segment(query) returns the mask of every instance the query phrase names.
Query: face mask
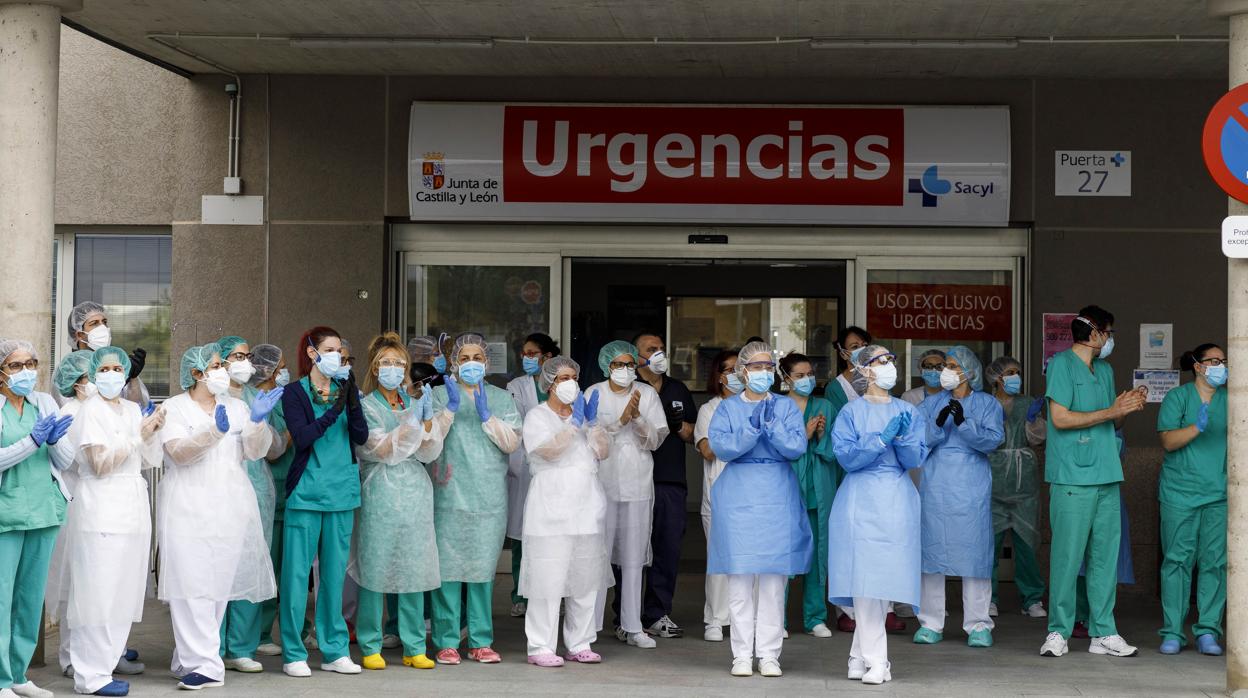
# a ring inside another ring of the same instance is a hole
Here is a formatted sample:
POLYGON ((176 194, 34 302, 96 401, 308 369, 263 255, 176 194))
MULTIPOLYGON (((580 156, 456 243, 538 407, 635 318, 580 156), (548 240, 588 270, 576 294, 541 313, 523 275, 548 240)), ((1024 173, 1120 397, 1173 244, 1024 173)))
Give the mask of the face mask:
POLYGON ((459 368, 459 376, 462 381, 468 385, 472 386, 479 385, 485 374, 485 364, 475 361, 469 361, 461 364, 459 368))
POLYGON ((89 399, 98 393, 98 389, 95 383, 87 382, 74 385, 80 399, 84 401, 89 399))
POLYGON ((571 405, 576 399, 579 393, 579 387, 575 380, 563 380, 555 389, 555 395, 560 402, 566 405, 571 405))
POLYGON ((1115 343, 1114 338, 1112 335, 1101 349, 1098 355, 1100 359, 1107 359, 1112 353, 1114 349, 1114 345, 1115 343))
POLYGON ((864 395, 870 384, 870 383, 865 374, 861 373, 861 369, 857 369, 855 374, 849 383, 858 396, 864 395))
POLYGON ((1228 368, 1224 365, 1219 366, 1208 366, 1205 373, 1205 378, 1209 385, 1215 389, 1226 384, 1228 377, 1228 368))
POLYGON ((744 390, 745 386, 739 377, 734 373, 727 374, 726 382, 726 386, 730 393, 734 394, 738 394, 744 390))
POLYGON ((537 375, 541 369, 540 361, 538 357, 523 356, 522 359, 522 366, 525 374, 531 376, 537 375))
POLYGON ((858 358, 863 349, 865 349, 865 345, 864 347, 859 347, 853 350, 850 354, 850 360, 853 365, 858 365, 858 358))
POLYGON ((342 366, 342 356, 340 352, 336 351, 328 351, 324 353, 317 352, 316 366, 322 375, 328 378, 337 378, 342 366))
POLYGON ((1022 383, 1021 376, 1015 375, 1012 375, 1003 377, 1003 384, 1004 390, 1007 395, 1018 395, 1021 391, 1021 385, 1022 383))
POLYGON ((946 368, 941 370, 940 379, 940 388, 951 391, 955 389, 962 383, 962 379, 958 372, 952 369, 946 368))
POLYGON ((432 364, 437 372, 444 375, 447 371, 447 362, 444 355, 438 355, 433 360, 432 364))
POLYGON ((813 391, 817 382, 813 376, 807 376, 793 381, 793 391, 802 396, 809 396, 813 391))
POLYGON ((228 375, 233 382, 241 385, 247 383, 254 375, 256 370, 249 360, 230 362, 227 369, 228 375))
POLYGON ((668 361, 666 356, 663 351, 659 350, 652 354, 648 362, 647 367, 650 371, 658 375, 662 375, 666 373, 668 369, 668 361))
POLYGON ((86 343, 91 350, 97 350, 111 345, 111 331, 109 327, 105 325, 99 325, 86 334, 86 343))
POLYGON ((773 373, 769 371, 756 371, 747 373, 747 386, 751 392, 758 393, 765 393, 769 391, 774 381, 773 373))
POLYGON ((405 376, 405 368, 400 366, 381 366, 378 372, 378 381, 382 387, 388 390, 394 390, 402 384, 405 376))
POLYGON ((19 397, 25 397, 33 391, 37 378, 35 370, 24 368, 16 374, 9 376, 8 381, 9 390, 19 397))
POLYGON ((230 383, 229 375, 227 370, 223 368, 219 368, 208 371, 205 375, 204 382, 211 395, 220 396, 224 394, 228 391, 230 383))
POLYGON ((874 378, 875 384, 880 388, 887 391, 892 389, 895 385, 897 380, 897 366, 891 363, 873 368, 874 378))
POLYGON ((277 386, 287 386, 290 382, 290 373, 288 369, 284 368, 277 372, 275 382, 277 386))
POLYGON ((927 369, 922 371, 922 378, 927 388, 935 388, 940 387, 941 383, 940 376, 942 372, 938 369, 927 369))
POLYGON ((126 375, 113 371, 97 372, 94 384, 100 394, 104 399, 111 400, 119 396, 126 382, 126 375))
POLYGON ((625 368, 611 369, 610 376, 610 380, 619 387, 627 388, 634 382, 636 375, 635 369, 625 368))

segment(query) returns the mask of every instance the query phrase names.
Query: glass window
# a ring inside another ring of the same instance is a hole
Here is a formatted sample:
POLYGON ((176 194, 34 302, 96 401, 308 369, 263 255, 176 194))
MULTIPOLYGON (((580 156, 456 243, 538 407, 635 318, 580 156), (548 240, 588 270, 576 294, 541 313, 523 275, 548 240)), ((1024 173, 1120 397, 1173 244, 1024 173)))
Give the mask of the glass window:
POLYGON ((142 377, 153 397, 169 396, 171 335, 170 326, 171 235, 118 236, 78 235, 75 240, 74 277, 73 295, 75 304, 89 300, 101 303, 107 310, 114 345, 131 351, 138 346, 147 351, 146 365, 142 377))

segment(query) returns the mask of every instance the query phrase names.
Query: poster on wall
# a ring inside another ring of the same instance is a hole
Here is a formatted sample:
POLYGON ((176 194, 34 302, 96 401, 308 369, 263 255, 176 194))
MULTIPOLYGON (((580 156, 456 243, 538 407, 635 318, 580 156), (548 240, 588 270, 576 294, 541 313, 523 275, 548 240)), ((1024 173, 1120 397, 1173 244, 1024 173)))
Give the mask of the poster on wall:
POLYGON ((984 285, 869 283, 867 287, 867 330, 875 336, 919 340, 975 341, 1009 341, 1012 335, 1011 316, 1011 287, 1007 285, 984 285))
POLYGON ((1173 367, 1173 325, 1169 323, 1140 324, 1140 368, 1167 369, 1173 367))
POLYGON ((1058 353, 1070 348, 1073 344, 1073 338, 1071 332, 1071 323, 1077 318, 1077 313, 1044 313, 1042 317, 1042 351, 1043 363, 1042 370, 1047 371, 1047 366, 1051 358, 1058 353))
POLYGON ((468 103, 413 102, 409 130, 409 211, 415 221, 540 221, 1007 226, 1010 194, 1010 126, 1008 106, 851 106, 468 103))
POLYGON ((1180 374, 1179 370, 1161 369, 1150 369, 1138 368, 1133 371, 1133 388, 1144 386, 1148 389, 1147 398, 1147 403, 1161 403, 1169 391, 1180 386, 1180 374))

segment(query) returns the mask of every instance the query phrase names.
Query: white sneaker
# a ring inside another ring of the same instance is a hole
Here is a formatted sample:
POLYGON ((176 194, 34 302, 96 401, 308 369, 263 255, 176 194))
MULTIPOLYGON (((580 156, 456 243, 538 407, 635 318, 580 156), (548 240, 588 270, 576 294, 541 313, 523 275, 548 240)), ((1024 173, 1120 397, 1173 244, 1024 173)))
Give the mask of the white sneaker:
POLYGON ((734 659, 731 671, 731 675, 735 677, 751 677, 753 674, 753 660, 750 658, 743 658, 741 659, 734 659))
POLYGON ((282 654, 282 647, 274 643, 265 643, 258 646, 256 652, 262 656, 277 656, 282 654))
POLYGON ((759 660, 759 672, 762 677, 780 677, 783 673, 780 664, 776 658, 763 658, 759 660))
POLYGON ((850 680, 862 680, 867 671, 866 661, 860 658, 850 657, 848 663, 848 671, 847 678, 850 680))
POLYGON ((254 659, 249 657, 239 657, 241 658, 224 659, 224 668, 246 673, 259 673, 264 671, 263 665, 254 659))
POLYGON ((322 663, 320 670, 344 674, 357 674, 361 673, 362 669, 359 665, 353 662, 349 656, 345 656, 337 659, 330 663, 322 663))
POLYGON ((1091 643, 1089 647, 1089 652, 1094 654, 1121 657, 1128 657, 1138 655, 1138 648, 1131 646, 1119 635, 1115 635, 1096 637, 1091 638, 1091 643))
POLYGON ((806 633, 817 638, 831 638, 832 633, 825 623, 821 623, 808 630, 806 633))
POLYGON ((724 639, 722 627, 715 625, 705 627, 704 634, 704 640, 710 642, 722 642, 724 639))
POLYGON ((790 634, 788 630, 786 628, 783 632, 783 639, 788 639, 790 638, 790 634))
POLYGON ((627 642, 629 635, 621 626, 615 626, 614 633, 617 639, 621 642, 627 642))
POLYGON ((283 664, 283 672, 287 675, 293 677, 298 677, 302 678, 311 676, 311 672, 306 661, 297 661, 295 662, 283 664))
POLYGON ((1022 615, 1034 618, 1042 618, 1048 616, 1047 612, 1041 602, 1036 602, 1021 611, 1022 615))
POLYGON ((891 680, 891 663, 886 661, 882 664, 870 668, 862 678, 862 683, 870 685, 879 685, 891 680))
POLYGON ((631 633, 627 637, 627 642, 629 645, 644 649, 653 649, 657 647, 656 641, 644 632, 631 633))
POLYGON ((913 607, 908 604, 896 604, 894 614, 900 618, 915 618, 915 613, 913 607))
POLYGON ((382 639, 381 646, 384 649, 391 649, 398 648, 401 643, 399 636, 391 634, 385 634, 382 639))
POLYGON ((989 617, 996 617, 1000 614, 996 603, 990 603, 988 613, 989 617))
POLYGON ((38 687, 32 680, 22 684, 13 684, 11 688, 12 692, 23 698, 54 698, 54 694, 52 691, 38 687))
POLYGON ((1064 655, 1068 652, 1068 642, 1060 633, 1052 632, 1048 634, 1040 652, 1041 656, 1050 657, 1060 657, 1064 655))
POLYGON ((0 689, 0 698, 18 698, 17 694, 8 688, 0 689))

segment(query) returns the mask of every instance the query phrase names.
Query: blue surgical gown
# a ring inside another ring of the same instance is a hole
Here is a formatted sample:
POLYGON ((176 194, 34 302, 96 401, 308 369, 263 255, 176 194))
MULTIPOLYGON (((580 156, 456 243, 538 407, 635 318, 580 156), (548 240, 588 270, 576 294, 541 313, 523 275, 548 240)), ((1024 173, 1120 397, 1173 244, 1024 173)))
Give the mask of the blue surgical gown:
POLYGON ((918 407, 927 424, 927 439, 930 452, 923 464, 919 489, 922 505, 922 569, 924 573, 987 579, 991 577, 995 552, 991 501, 992 487, 991 468, 988 457, 1004 440, 1004 412, 998 400, 987 393, 973 392, 960 400, 965 419, 959 427, 950 415, 942 428, 936 424, 937 415, 950 401, 952 393, 944 391, 927 397, 918 407))
POLYGON ((754 429, 749 420, 758 403, 746 401, 740 394, 721 401, 711 422, 708 439, 711 450, 727 465, 712 487, 711 508, 714 513, 707 570, 707 574, 766 574, 799 575, 808 572, 812 553, 812 538, 808 518, 797 478, 790 463, 805 453, 807 444, 802 416, 794 402, 768 394, 766 399, 774 402, 773 420, 754 429))
POLYGON ((829 519, 829 601, 840 606, 852 606, 854 597, 879 599, 919 605, 921 581, 920 499, 906 470, 918 467, 926 454, 926 433, 923 416, 910 404, 891 397, 887 403, 876 403, 864 398, 849 402, 840 412, 833 428, 835 456, 846 474, 837 491, 829 519), (908 431, 886 446, 879 437, 893 416, 910 412, 913 421, 908 431))

